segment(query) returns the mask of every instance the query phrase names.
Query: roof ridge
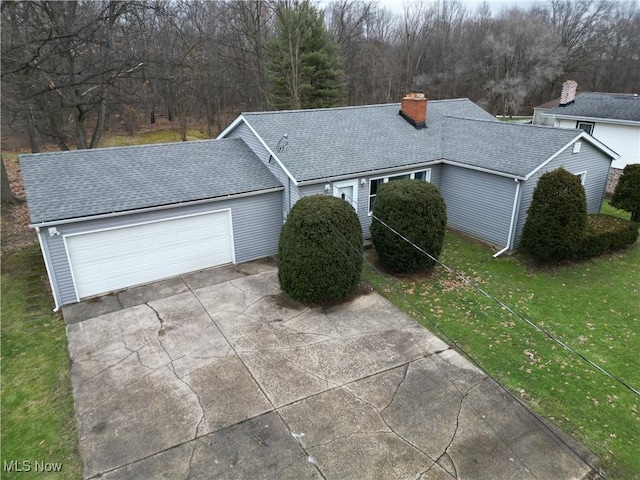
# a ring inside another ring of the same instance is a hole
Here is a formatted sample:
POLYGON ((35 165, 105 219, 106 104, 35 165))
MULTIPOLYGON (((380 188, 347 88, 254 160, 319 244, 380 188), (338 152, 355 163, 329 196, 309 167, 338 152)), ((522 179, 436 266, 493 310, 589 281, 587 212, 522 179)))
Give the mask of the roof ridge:
POLYGON ((52 151, 33 153, 18 154, 20 158, 30 157, 36 157, 50 155, 76 155, 84 153, 85 154, 96 151, 133 149, 142 148, 163 147, 175 145, 179 145, 214 142, 223 140, 230 141, 235 141, 240 140, 237 138, 212 138, 208 139, 201 139, 181 141, 142 144, 102 147, 87 149, 78 149, 70 150, 52 151))
MULTIPOLYGON (((254 115, 277 114, 305 113, 310 112, 326 111, 347 110, 367 108, 389 107, 394 106, 400 106, 401 102, 392 102, 390 103, 385 103, 365 105, 355 105, 347 106, 331 107, 308 109, 276 110, 268 111, 260 111, 242 112, 241 115, 254 115)), ((459 101, 471 101, 466 97, 460 97, 462 98, 427 100, 431 103, 458 102, 459 101)))
POLYGON ((449 118, 457 120, 462 120, 476 122, 482 122, 490 124, 499 125, 521 127, 532 127, 549 130, 562 131, 575 131, 579 133, 583 130, 574 128, 564 128, 560 129, 549 125, 531 124, 526 124, 514 122, 494 121, 486 119, 478 119, 470 118, 458 117, 451 115, 443 115, 444 118, 449 118))

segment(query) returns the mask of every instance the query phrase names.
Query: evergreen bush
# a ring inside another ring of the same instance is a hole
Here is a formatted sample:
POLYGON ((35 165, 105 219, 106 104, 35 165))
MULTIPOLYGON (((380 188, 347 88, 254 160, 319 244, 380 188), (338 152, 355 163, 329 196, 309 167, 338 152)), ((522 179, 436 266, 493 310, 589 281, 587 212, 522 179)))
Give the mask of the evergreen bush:
POLYGON ((358 286, 361 276, 363 257, 363 241, 361 225, 356 213, 350 204, 341 199, 326 195, 314 195, 300 199, 292 208, 282 229, 279 241, 278 276, 281 288, 296 300, 317 303, 337 300, 349 294, 358 286))
POLYGON ((612 206, 631 213, 631 220, 635 222, 640 222, 640 164, 630 164, 625 167, 616 187, 610 202, 612 206))
POLYGON ((587 223, 587 209, 585 192, 579 178, 562 167, 541 176, 535 189, 522 234, 522 247, 528 251, 537 259, 543 261, 570 259, 576 257, 581 246, 582 237, 587 223))
POLYGON ((397 180, 383 184, 378 188, 373 210, 374 217, 370 229, 374 246, 381 261, 386 267, 395 272, 412 272, 424 270, 433 265, 435 262, 394 233, 381 223, 378 218, 437 259, 442 250, 447 220, 445 203, 436 187, 429 183, 418 180, 397 180))

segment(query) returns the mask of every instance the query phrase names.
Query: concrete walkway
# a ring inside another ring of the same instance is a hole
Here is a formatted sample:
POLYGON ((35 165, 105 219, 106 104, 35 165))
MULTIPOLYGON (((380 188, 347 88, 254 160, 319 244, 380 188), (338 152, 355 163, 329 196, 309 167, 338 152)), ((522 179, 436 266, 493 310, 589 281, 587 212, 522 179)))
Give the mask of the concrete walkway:
POLYGON ((280 292, 275 267, 261 262, 209 270, 65 307, 76 411, 85 478, 121 479, 186 478, 345 479, 580 479, 589 473, 588 467, 530 413, 460 355, 374 292, 363 292, 350 301, 328 308, 308 308, 290 300, 280 292))

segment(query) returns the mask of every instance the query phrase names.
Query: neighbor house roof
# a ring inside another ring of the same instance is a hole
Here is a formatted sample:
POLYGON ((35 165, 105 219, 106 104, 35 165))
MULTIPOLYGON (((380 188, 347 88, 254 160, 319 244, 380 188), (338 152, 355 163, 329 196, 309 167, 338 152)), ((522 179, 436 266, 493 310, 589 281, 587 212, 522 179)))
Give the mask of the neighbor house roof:
POLYGON ((640 96, 632 94, 622 94, 600 93, 584 92, 577 96, 573 102, 565 106, 558 106, 543 113, 543 116, 572 117, 615 120, 633 122, 640 122, 640 96))
POLYGON ((214 198, 275 188, 281 185, 241 139, 223 139, 175 143, 34 154, 20 156, 20 163, 29 205, 32 224, 161 206, 214 198))
POLYGON ((444 115, 454 115, 458 117, 497 122, 494 117, 467 99, 428 101, 426 127, 418 131, 399 115, 400 104, 393 104, 308 110, 243 113, 243 118, 260 136, 297 181, 301 182, 356 173, 363 173, 442 159, 443 121, 444 115), (281 140, 287 146, 278 150, 278 144, 281 140))

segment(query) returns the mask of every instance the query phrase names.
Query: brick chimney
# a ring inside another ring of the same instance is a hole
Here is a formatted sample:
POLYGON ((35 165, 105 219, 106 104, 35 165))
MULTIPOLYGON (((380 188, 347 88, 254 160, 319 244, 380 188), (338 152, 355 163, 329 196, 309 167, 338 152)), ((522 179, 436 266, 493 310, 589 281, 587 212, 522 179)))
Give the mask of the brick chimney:
POLYGON ((401 108, 399 114, 412 125, 417 129, 427 128, 426 127, 427 99, 423 93, 409 93, 401 100, 401 108))
POLYGON ((573 80, 568 80, 563 83, 562 88, 559 106, 565 106, 571 104, 575 100, 577 88, 577 82, 573 80))

